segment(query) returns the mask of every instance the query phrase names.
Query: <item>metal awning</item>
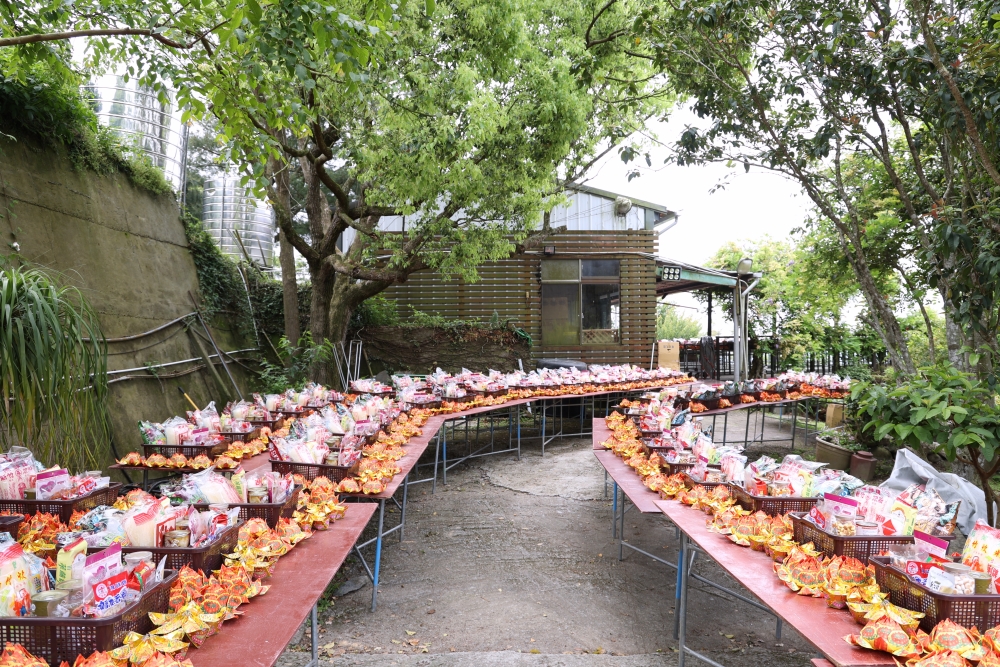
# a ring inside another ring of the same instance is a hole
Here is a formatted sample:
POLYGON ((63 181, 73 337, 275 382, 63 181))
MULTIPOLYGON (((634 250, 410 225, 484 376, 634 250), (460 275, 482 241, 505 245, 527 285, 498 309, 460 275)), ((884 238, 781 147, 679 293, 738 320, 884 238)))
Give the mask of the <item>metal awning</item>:
POLYGON ((727 271, 698 266, 674 260, 656 257, 656 279, 655 288, 657 297, 679 293, 709 289, 732 289, 736 287, 738 280, 738 274, 734 271, 727 271))

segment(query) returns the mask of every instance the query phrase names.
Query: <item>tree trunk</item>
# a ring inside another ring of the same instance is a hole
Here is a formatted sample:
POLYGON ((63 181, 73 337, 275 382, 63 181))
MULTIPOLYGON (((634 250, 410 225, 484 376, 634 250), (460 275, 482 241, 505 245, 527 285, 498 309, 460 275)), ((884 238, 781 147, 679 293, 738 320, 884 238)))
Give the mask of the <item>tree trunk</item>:
POLYGON ((279 255, 281 271, 285 336, 292 345, 297 345, 301 334, 301 325, 299 315, 298 293, 294 249, 283 233, 279 230, 279 255))
POLYGON ((290 188, 287 170, 282 168, 274 158, 269 158, 267 165, 268 174, 273 179, 272 204, 278 223, 279 239, 279 260, 281 271, 285 338, 294 346, 298 344, 301 333, 297 288, 297 280, 293 246, 281 228, 280 220, 290 223, 292 218, 290 188))
MULTIPOLYGON (((334 271, 324 264, 315 269, 310 266, 312 292, 310 308, 310 332, 313 343, 317 345, 322 344, 329 338, 328 315, 334 284, 337 277, 334 271)), ((329 363, 318 362, 313 365, 312 379, 321 384, 329 385, 336 379, 329 363)))
POLYGON ((945 320, 945 329, 948 360, 951 365, 960 370, 967 370, 964 355, 961 354, 962 343, 963 337, 961 329, 955 321, 953 314, 953 307, 950 303, 945 294, 942 294, 943 302, 943 309, 945 320))
POLYGON ((841 246, 858 282, 862 293, 869 308, 872 324, 882 339, 893 365, 897 370, 910 375, 914 374, 915 370, 904 335, 895 314, 882 293, 878 288, 862 249, 859 236, 854 228, 848 237, 848 223, 842 221, 834 220, 841 246))

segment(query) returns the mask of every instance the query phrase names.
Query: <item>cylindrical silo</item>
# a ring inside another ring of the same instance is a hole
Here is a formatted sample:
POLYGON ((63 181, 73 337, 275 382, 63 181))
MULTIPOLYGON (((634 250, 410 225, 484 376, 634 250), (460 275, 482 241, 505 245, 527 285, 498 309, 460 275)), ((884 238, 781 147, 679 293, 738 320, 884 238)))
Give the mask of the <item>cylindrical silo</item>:
POLYGON ((207 231, 226 254, 239 258, 244 257, 233 230, 238 233, 244 247, 253 260, 268 267, 272 266, 274 229, 271 208, 264 202, 254 197, 251 189, 242 187, 239 176, 227 175, 206 180, 204 190, 203 222, 207 231))
POLYGON ((179 193, 183 193, 186 162, 186 149, 187 129, 180 119, 180 114, 171 100, 162 103, 151 89, 140 87, 134 78, 126 82, 123 76, 111 74, 98 77, 86 87, 93 99, 92 103, 100 122, 114 130, 126 143, 139 149, 149 157, 153 164, 162 169, 168 181, 179 193))

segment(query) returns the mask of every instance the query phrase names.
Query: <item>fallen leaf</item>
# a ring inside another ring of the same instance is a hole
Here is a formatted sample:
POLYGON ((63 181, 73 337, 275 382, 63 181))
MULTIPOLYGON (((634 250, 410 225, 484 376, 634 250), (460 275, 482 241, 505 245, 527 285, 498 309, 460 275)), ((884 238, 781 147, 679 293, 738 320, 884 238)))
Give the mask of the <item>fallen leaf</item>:
POLYGON ((605 651, 602 647, 598 647, 594 652, 594 654, 603 654, 606 652, 605 651))
POLYGON ((426 612, 428 614, 434 614, 436 610, 435 609, 431 609, 426 612))
POLYGON ((407 630, 405 631, 408 636, 412 636, 416 634, 416 632, 415 631, 411 631, 407 630))
POLYGON ((532 637, 529 641, 532 643, 536 642, 535 641, 534 637, 533 639, 532 637))
POLYGON ((502 589, 498 589, 498 592, 502 592, 502 589))
POLYGON ((451 652, 455 652, 456 649, 453 647, 449 647, 449 651, 451 652))
POLYGON ((336 647, 336 643, 335 641, 324 645, 322 648, 325 650, 329 650, 334 648, 336 647))
POLYGON ((407 643, 412 646, 416 646, 420 643, 418 639, 412 639, 407 641, 407 643))
POLYGON ((401 644, 401 641, 394 639, 390 639, 391 643, 397 644, 401 644))
POLYGON ((445 633, 441 636, 443 637, 447 637, 448 635, 448 633, 445 633))
POLYGON ((729 639, 733 639, 734 637, 734 635, 732 634, 726 634, 725 637, 729 639))
POLYGON ((536 648, 534 648, 529 651, 532 654, 540 654, 540 650, 536 648))

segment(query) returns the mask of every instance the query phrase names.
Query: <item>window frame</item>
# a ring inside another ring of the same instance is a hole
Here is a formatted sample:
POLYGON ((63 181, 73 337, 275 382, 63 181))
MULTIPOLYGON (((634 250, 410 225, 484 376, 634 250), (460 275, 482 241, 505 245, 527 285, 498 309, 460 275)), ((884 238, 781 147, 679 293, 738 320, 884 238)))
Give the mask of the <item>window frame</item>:
MULTIPOLYGON (((618 258, 601 260, 558 258, 560 259, 542 259, 539 268, 539 282, 541 286, 550 284, 555 285, 577 284, 578 288, 577 292, 578 298, 577 304, 578 314, 577 339, 576 343, 547 343, 543 328, 542 333, 542 346, 551 345, 557 347, 563 345, 571 345, 587 347, 596 347, 608 345, 611 343, 584 343, 584 331, 615 331, 615 345, 621 345, 621 313, 622 309, 621 266, 622 260, 618 258), (618 286, 619 320, 617 329, 584 329, 584 285, 596 285, 594 284, 613 285, 618 286), (563 262, 572 261, 578 262, 577 279, 550 279, 542 278, 544 262, 557 261, 563 262), (614 261, 618 263, 618 276, 583 276, 583 265, 584 261, 614 261)), ((540 312, 540 328, 545 319, 540 312)))

